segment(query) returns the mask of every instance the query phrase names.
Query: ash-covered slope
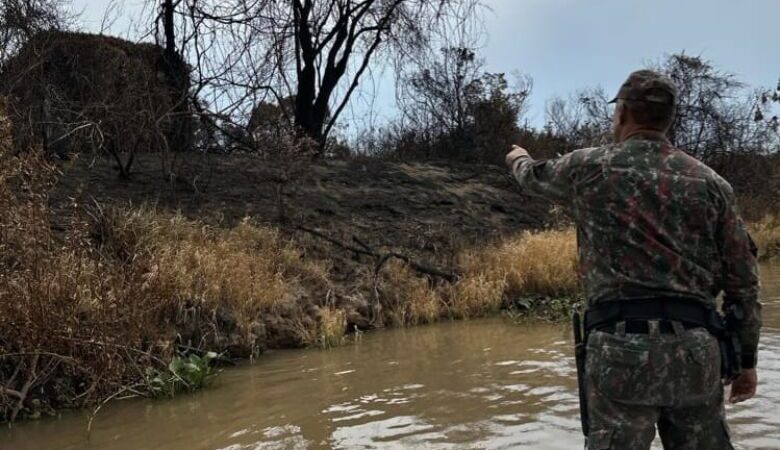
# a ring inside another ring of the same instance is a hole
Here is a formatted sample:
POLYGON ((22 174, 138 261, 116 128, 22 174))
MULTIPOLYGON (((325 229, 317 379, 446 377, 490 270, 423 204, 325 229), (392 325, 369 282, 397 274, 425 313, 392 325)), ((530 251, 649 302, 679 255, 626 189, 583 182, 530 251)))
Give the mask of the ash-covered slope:
POLYGON ((523 196, 504 169, 495 166, 444 162, 432 163, 398 163, 367 159, 340 161, 314 161, 304 170, 296 169, 284 186, 282 198, 283 218, 279 213, 279 170, 265 160, 244 155, 180 156, 179 179, 171 181, 162 180, 158 155, 143 155, 131 180, 119 180, 109 161, 83 159, 67 166, 53 198, 56 205, 63 205, 69 197, 93 198, 102 203, 150 202, 161 209, 177 211, 188 217, 229 225, 247 217, 263 223, 291 228, 301 226, 322 231, 335 238, 353 243, 359 241, 371 247, 396 249, 438 260, 458 247, 475 244, 524 229, 541 227, 549 218, 549 204, 523 196))

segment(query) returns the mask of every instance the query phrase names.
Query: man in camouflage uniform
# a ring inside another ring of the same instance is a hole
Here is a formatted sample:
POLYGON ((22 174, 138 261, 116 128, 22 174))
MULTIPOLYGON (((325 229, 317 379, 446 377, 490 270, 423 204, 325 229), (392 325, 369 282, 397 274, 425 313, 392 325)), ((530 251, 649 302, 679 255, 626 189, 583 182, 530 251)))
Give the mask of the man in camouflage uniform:
MULTIPOLYGON (((736 403, 753 397, 757 382, 755 367, 761 315, 755 247, 738 212, 731 186, 706 165, 675 148, 665 136, 674 118, 677 91, 671 80, 657 73, 644 70, 632 73, 617 95, 613 122, 616 144, 579 150, 553 160, 534 161, 524 149, 515 146, 506 161, 525 193, 558 202, 571 210, 578 227, 579 262, 589 312, 609 304, 628 302, 691 302, 697 308, 714 308, 718 293, 724 292, 724 308, 738 304, 745 315, 737 330, 742 346, 742 373, 731 386, 730 401, 736 403)), ((657 427, 665 449, 732 449, 723 406, 724 389, 721 377, 721 358, 717 339, 706 328, 658 316, 658 320, 634 321, 620 320, 589 330, 587 343, 586 384, 590 430, 586 445, 591 449, 649 449, 657 427)))

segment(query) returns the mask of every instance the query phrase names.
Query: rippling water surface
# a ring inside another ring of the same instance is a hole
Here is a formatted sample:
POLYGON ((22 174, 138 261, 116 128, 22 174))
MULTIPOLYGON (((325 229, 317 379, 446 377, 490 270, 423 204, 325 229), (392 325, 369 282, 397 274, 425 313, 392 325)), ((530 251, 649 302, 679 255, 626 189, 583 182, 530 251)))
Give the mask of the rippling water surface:
MULTIPOLYGON (((255 364, 225 371, 214 388, 170 401, 129 401, 112 404, 101 412, 88 439, 85 413, 67 413, 61 419, 17 424, 12 429, 0 431, 0 450, 140 449, 192 450, 350 449, 577 449, 582 447, 570 332, 564 327, 544 325, 519 326, 493 319, 370 333, 359 344, 327 351, 308 350, 273 352, 262 356, 255 364)), ((759 371, 761 381, 759 398, 727 410, 739 449, 780 449, 780 265, 763 267, 765 329, 762 341, 759 371)))

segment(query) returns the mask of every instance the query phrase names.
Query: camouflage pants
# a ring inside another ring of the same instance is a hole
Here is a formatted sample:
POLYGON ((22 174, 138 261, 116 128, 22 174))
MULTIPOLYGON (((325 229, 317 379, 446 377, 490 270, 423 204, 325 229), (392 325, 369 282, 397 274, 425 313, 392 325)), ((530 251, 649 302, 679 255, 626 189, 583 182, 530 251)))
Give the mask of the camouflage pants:
POLYGON ((587 344, 587 392, 590 427, 588 449, 649 450, 657 428, 665 450, 733 450, 725 417, 723 401, 724 390, 720 378, 720 354, 717 340, 703 328, 687 330, 675 325, 675 334, 659 334, 656 322, 651 324, 650 334, 624 334, 619 324, 614 334, 596 331, 591 332, 587 344))

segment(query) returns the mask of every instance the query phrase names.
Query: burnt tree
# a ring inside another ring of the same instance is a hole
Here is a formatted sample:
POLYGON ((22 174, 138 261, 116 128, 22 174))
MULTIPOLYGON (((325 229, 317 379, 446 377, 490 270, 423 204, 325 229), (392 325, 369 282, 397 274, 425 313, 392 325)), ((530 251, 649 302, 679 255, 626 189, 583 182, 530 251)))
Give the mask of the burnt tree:
POLYGON ((471 21, 477 15, 479 0, 296 0, 284 2, 269 0, 185 0, 187 14, 181 16, 188 22, 179 24, 180 30, 189 30, 183 40, 187 42, 188 60, 197 69, 200 83, 212 97, 211 107, 224 116, 235 113, 246 114, 260 102, 280 103, 287 98, 295 98, 292 116, 296 127, 307 137, 324 144, 349 102, 372 67, 383 64, 409 64, 432 46, 437 47, 449 39, 449 32, 471 21))
MULTIPOLYGON (((18 149, 24 149, 42 143, 49 153, 61 156, 82 152, 106 154, 115 159, 121 177, 129 177, 136 152, 160 152, 160 145, 179 145, 186 141, 184 134, 180 139, 170 138, 188 127, 189 117, 178 114, 182 104, 182 86, 186 85, 188 74, 185 69, 172 79, 165 69, 168 65, 164 49, 154 44, 138 44, 107 36, 52 31, 37 34, 3 65, 0 75, 0 95, 8 96, 8 114, 13 123, 14 135, 18 149)), ((175 66, 187 68, 180 59, 175 66)))

